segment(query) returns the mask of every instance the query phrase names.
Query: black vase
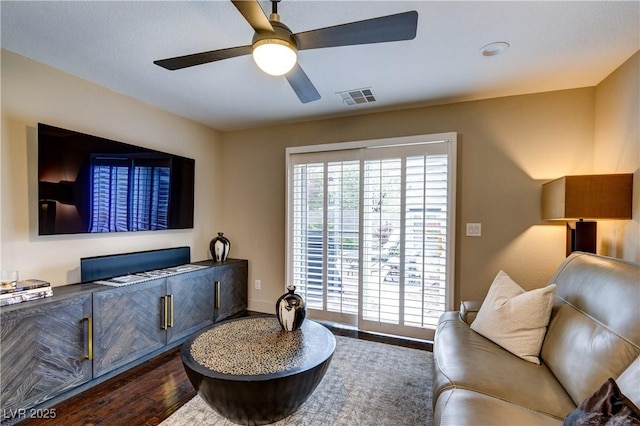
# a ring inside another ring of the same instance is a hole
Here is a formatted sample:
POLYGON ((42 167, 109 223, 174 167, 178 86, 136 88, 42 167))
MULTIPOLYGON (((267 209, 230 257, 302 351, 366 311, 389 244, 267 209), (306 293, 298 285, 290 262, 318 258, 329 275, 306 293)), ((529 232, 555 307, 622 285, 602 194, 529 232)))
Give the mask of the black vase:
POLYGON ((294 293, 296 287, 290 284, 288 287, 288 292, 279 298, 276 303, 276 313, 279 323, 285 331, 294 331, 300 328, 306 316, 306 306, 303 298, 299 295, 294 293))
POLYGON ((223 262, 227 259, 230 249, 230 241, 225 237, 224 237, 222 232, 218 232, 218 236, 211 240, 209 248, 212 256, 213 260, 217 262, 223 262))

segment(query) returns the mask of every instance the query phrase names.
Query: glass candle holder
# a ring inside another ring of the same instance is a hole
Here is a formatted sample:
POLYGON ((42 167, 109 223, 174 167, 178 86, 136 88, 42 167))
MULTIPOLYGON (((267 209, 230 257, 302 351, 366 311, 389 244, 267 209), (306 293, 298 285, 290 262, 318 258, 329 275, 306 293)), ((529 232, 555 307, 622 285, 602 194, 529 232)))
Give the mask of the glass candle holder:
POLYGON ((15 287, 19 278, 19 274, 17 270, 2 270, 0 273, 0 284, 4 287, 15 287))

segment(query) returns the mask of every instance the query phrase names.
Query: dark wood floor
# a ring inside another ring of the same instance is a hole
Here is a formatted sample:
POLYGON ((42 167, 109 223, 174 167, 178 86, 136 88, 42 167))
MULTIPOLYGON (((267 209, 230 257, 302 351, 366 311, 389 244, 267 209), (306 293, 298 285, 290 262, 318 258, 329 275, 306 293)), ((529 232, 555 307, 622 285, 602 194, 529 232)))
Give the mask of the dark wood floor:
MULTIPOLYGON (((31 419, 20 422, 19 426, 50 425, 77 426, 82 425, 158 425, 196 395, 194 390, 185 373, 181 361, 179 348, 175 348, 143 364, 98 385, 87 391, 69 399, 52 408, 56 419, 31 419)), ((334 334, 431 351, 433 346, 428 342, 412 340, 366 333, 329 323, 324 323, 334 334)))

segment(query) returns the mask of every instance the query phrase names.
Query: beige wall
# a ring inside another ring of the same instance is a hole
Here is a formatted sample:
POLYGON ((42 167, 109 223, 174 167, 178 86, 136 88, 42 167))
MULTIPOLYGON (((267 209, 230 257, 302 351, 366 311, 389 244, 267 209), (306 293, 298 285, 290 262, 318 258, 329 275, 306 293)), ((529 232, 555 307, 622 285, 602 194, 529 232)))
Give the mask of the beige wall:
POLYGON ((640 262, 640 52, 636 52, 632 57, 596 87, 595 118, 594 173, 634 173, 633 219, 628 221, 599 221, 598 226, 598 252, 620 258, 640 262))
POLYGON ((498 270, 503 269, 527 289, 544 285, 553 271, 565 256, 564 224, 543 223, 540 214, 541 183, 567 173, 589 173, 593 165, 594 88, 581 89, 504 98, 343 118, 226 133, 223 137, 225 181, 222 229, 232 242, 232 255, 250 259, 250 309, 271 312, 273 303, 285 289, 285 147, 430 133, 457 132, 459 141, 456 279, 456 299, 482 299, 498 270), (463 232, 465 222, 482 222, 482 237, 464 237, 463 232), (262 291, 253 289, 253 279, 261 279, 262 291))
POLYGON ((136 100, 2 49, 1 66, 1 101, 0 200, 1 204, 0 231, 0 267, 20 270, 20 278, 43 278, 57 285, 80 281, 79 263, 81 257, 180 246, 191 246, 193 260, 209 259, 208 245, 216 230, 215 224, 219 219, 221 194, 218 183, 222 178, 220 134, 216 131, 145 104, 136 100), (195 225, 193 230, 129 233, 98 235, 37 236, 37 160, 36 129, 38 121, 44 123, 160 150, 196 159, 195 225))

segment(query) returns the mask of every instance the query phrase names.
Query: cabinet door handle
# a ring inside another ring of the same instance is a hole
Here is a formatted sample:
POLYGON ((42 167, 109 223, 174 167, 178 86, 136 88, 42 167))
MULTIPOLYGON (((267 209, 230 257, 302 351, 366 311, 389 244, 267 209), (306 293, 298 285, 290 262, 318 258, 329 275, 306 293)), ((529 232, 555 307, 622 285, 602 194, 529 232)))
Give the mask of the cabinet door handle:
POLYGON ((170 316, 169 317, 168 327, 174 327, 174 299, 173 295, 168 295, 169 303, 170 316))
POLYGON ((161 328, 165 331, 168 327, 168 309, 167 296, 162 296, 163 312, 162 324, 161 328))
POLYGON ((221 283, 220 281, 216 281, 215 284, 215 293, 216 291, 215 298, 215 308, 218 309, 220 308, 220 297, 221 297, 220 293, 221 283))
POLYGON ((87 321, 87 354, 84 359, 89 360, 93 360, 93 340, 92 321, 92 317, 88 317, 83 319, 87 321))

